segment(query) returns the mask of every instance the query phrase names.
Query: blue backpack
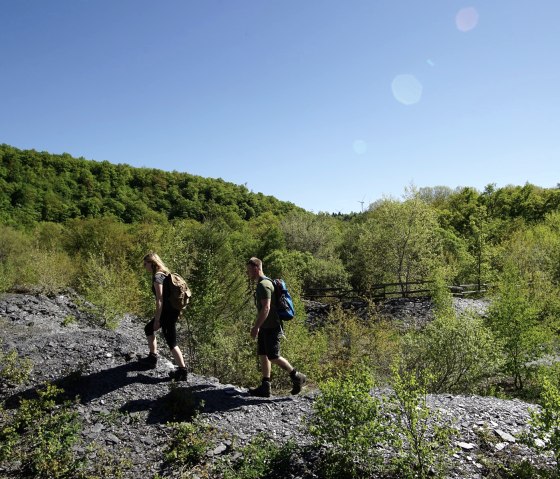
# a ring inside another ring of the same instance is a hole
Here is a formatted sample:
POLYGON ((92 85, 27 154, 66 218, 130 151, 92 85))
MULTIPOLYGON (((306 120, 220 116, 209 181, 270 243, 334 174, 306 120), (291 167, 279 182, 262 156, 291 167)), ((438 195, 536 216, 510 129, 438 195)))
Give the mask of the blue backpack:
POLYGON ((267 279, 271 281, 274 287, 275 294, 275 298, 276 310, 278 315, 280 319, 284 321, 293 319, 295 315, 295 311, 292 298, 289 293, 286 285, 284 279, 272 279, 267 277, 263 277, 263 279, 267 279))

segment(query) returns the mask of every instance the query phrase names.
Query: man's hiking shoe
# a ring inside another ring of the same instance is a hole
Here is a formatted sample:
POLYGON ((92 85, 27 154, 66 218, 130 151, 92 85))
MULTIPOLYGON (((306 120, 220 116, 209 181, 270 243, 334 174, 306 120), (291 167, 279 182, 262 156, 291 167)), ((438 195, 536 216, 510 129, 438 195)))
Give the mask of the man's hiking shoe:
POLYGON ((294 395, 298 395, 301 390, 307 379, 307 377, 303 374, 299 372, 296 372, 291 378, 293 388, 292 386, 291 394, 294 395))
POLYGON ((261 385, 256 388, 250 389, 249 390, 249 395, 257 397, 262 397, 267 398, 271 396, 271 383, 268 381, 262 381, 261 385))
POLYGON ((158 356, 152 353, 149 353, 149 355, 140 359, 139 361, 140 363, 148 368, 155 369, 157 365, 158 357, 158 356))
POLYGON ((180 367, 176 369, 170 372, 169 371, 169 376, 172 380, 179 381, 187 381, 187 375, 188 377, 187 369, 185 368, 180 367))

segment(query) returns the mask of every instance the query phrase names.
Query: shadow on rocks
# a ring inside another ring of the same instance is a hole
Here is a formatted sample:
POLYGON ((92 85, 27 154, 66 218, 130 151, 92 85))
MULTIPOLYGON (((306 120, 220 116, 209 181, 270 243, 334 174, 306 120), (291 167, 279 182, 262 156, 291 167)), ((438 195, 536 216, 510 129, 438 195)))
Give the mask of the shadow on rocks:
POLYGON ((231 389, 218 387, 211 385, 195 385, 191 386, 180 386, 172 387, 168 394, 159 398, 150 398, 130 400, 121 407, 120 411, 125 413, 148 411, 147 424, 161 424, 173 421, 190 421, 199 413, 207 413, 224 412, 247 406, 293 401, 288 397, 281 397, 266 399, 253 397, 243 392, 236 392, 231 389))
POLYGON ((232 388, 214 388, 211 386, 199 385, 193 387, 192 393, 200 400, 204 402, 204 412, 208 413, 223 412, 245 406, 286 402, 294 400, 289 397, 285 397, 281 396, 268 398, 261 398, 249 395, 248 393, 240 392, 232 388))
MULTIPOLYGON (((86 404, 119 389, 135 384, 142 384, 151 385, 158 384, 162 382, 168 382, 168 379, 155 377, 139 373, 141 371, 146 371, 146 367, 136 361, 89 374, 82 374, 80 370, 76 370, 62 378, 52 381, 53 384, 63 389, 66 396, 71 397, 79 396, 79 399, 82 404, 86 404), (139 374, 131 374, 135 372, 139 374)), ((13 395, 6 398, 5 403, 6 407, 12 409, 18 407, 22 399, 33 399, 38 397, 37 391, 44 387, 42 384, 13 395)))

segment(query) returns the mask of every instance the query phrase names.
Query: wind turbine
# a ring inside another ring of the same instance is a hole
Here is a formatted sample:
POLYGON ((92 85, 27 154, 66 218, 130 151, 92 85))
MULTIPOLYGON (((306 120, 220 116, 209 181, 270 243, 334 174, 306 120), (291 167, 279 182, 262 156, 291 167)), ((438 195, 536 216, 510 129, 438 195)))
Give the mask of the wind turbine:
POLYGON ((363 212, 363 204, 365 203, 364 198, 365 200, 365 195, 364 195, 361 201, 359 201, 357 202, 361 204, 361 212, 363 212))

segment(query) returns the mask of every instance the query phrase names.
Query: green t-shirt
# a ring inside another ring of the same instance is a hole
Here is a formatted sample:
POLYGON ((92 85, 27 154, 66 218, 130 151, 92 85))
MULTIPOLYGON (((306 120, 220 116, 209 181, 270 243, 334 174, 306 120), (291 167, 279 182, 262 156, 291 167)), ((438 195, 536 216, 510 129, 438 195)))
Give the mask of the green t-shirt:
POLYGON ((277 328, 281 324, 276 309, 274 302, 275 301, 274 294, 274 287, 272 283, 269 279, 261 279, 257 285, 256 290, 255 299, 258 312, 262 309, 261 299, 271 299, 271 307, 267 318, 261 327, 262 329, 277 328))

